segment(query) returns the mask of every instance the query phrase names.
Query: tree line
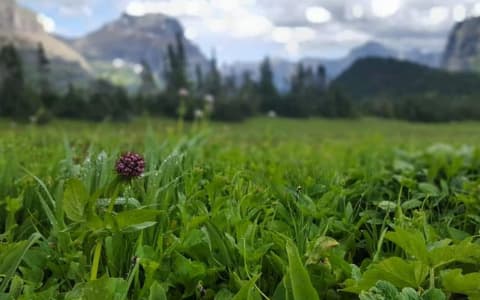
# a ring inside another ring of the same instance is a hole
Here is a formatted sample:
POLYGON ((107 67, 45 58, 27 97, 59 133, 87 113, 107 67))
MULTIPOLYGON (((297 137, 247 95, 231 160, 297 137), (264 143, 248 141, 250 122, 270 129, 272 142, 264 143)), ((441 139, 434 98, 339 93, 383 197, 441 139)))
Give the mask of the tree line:
POLYGON ((350 117, 354 115, 351 101, 337 90, 327 89, 325 69, 320 65, 317 70, 299 64, 297 70, 291 80, 291 87, 289 93, 280 93, 274 83, 272 67, 269 59, 265 58, 260 66, 260 78, 254 81, 251 74, 246 72, 240 76, 221 76, 215 56, 211 58, 207 69, 196 66, 194 76, 190 76, 188 61, 181 35, 177 35, 175 44, 168 45, 164 78, 165 87, 160 89, 149 65, 142 61, 141 85, 136 93, 128 93, 124 87, 116 86, 104 79, 98 79, 89 83, 87 89, 70 84, 65 91, 60 92, 51 81, 51 64, 42 45, 39 43, 36 53, 36 80, 27 80, 21 54, 13 45, 6 45, 0 49, 0 116, 11 118, 18 121, 30 121, 38 123, 45 123, 54 118, 78 119, 96 121, 110 120, 117 121, 126 121, 136 116, 147 114, 157 116, 178 117, 181 113, 186 120, 201 116, 208 116, 215 120, 226 121, 240 121, 256 115, 280 116, 301 118, 314 116, 335 117, 350 117))
POLYGON ((356 99, 356 110, 364 114, 387 118, 402 119, 411 121, 428 122, 441 122, 467 120, 480 120, 480 76, 475 73, 453 73, 442 70, 430 68, 409 62, 386 58, 366 58, 359 60, 350 68, 335 80, 331 85, 348 92, 350 97, 356 99))

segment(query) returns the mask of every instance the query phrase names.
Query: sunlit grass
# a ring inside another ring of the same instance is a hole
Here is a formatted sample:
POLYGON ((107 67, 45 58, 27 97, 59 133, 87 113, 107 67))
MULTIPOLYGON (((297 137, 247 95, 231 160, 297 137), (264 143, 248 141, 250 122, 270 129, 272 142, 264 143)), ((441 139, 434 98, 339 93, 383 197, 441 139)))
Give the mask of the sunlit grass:
POLYGON ((370 119, 344 120, 296 120, 260 118, 237 124, 212 123, 205 126, 190 124, 180 134, 175 120, 140 119, 130 123, 91 123, 60 121, 41 127, 0 121, 0 299, 34 299, 38 297, 76 299, 94 299, 101 294, 104 299, 294 299, 356 299, 355 293, 371 289, 381 278, 398 288, 409 286, 421 295, 425 289, 431 292, 468 294, 472 292, 451 284, 452 280, 469 281, 461 275, 480 267, 480 246, 474 238, 480 228, 478 197, 480 162, 478 123, 465 123, 432 125, 370 119), (120 154, 129 151, 140 153, 146 160, 144 177, 120 181, 115 172, 115 164, 120 154), (418 265, 416 282, 402 272, 391 274, 391 268, 401 270, 418 265), (425 253, 411 252, 425 247, 425 253), (461 272, 453 270, 452 261, 461 272))

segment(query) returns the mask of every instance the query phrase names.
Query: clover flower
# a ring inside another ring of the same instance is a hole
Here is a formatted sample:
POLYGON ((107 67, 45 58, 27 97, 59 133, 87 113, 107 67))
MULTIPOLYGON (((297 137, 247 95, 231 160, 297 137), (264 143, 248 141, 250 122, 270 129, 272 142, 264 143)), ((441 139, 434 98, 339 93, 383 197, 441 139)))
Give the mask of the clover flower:
POLYGON ((145 169, 145 162, 144 158, 140 155, 132 152, 127 152, 129 153, 124 154, 120 157, 116 163, 116 170, 119 175, 124 178, 128 179, 132 179, 138 177, 142 175, 145 169))

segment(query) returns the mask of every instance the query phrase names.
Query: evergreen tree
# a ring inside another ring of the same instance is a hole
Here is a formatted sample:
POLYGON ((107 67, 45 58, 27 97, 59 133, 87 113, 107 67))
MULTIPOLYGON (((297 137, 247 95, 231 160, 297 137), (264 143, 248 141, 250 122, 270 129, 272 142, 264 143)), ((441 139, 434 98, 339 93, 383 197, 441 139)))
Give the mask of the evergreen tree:
POLYGON ((38 83, 38 87, 40 94, 40 100, 42 105, 48 110, 53 109, 59 99, 52 89, 50 83, 50 62, 46 55, 43 44, 39 43, 37 49, 37 63, 38 83))
POLYGON ((57 104, 55 109, 55 113, 58 117, 62 118, 73 119, 78 119, 85 118, 88 109, 86 100, 82 91, 74 87, 74 85, 70 83, 68 86, 67 92, 61 100, 57 104))
POLYGON ((353 106, 351 100, 347 97, 338 89, 334 88, 334 89, 330 90, 321 108, 321 112, 323 116, 331 118, 346 118, 353 117, 354 113, 353 106))
POLYGON ((258 113, 260 105, 260 100, 256 92, 255 83, 252 78, 251 73, 245 70, 242 74, 241 86, 237 92, 242 100, 248 104, 248 109, 249 115, 253 115, 258 113))
POLYGON ((202 93, 204 93, 204 78, 203 71, 200 65, 198 63, 195 67, 195 81, 196 85, 195 87, 197 92, 202 93))
POLYGON ((39 87, 42 93, 46 92, 50 90, 49 79, 49 74, 50 68, 49 70, 50 63, 49 59, 47 57, 42 43, 39 43, 37 49, 37 57, 38 71, 37 69, 39 80, 39 87))
POLYGON ((167 90, 171 93, 177 93, 180 89, 184 88, 188 88, 187 63, 183 40, 183 37, 181 33, 177 33, 175 40, 175 45, 169 44, 167 50, 167 63, 166 76, 167 90))
POLYGON ((141 81, 141 85, 139 91, 142 95, 146 96, 150 96, 156 92, 157 88, 154 75, 149 64, 144 60, 143 59, 140 63, 142 67, 142 71, 140 75, 141 81))
POLYGON ((7 45, 0 50, 0 65, 2 77, 0 92, 0 114, 22 120, 27 120, 31 115, 35 109, 34 104, 25 94, 25 85, 24 76, 21 58, 16 49, 13 45, 7 45))
POLYGON ((305 88, 306 84, 306 78, 307 76, 306 71, 303 64, 301 63, 300 62, 297 66, 297 70, 292 79, 292 85, 290 90, 292 94, 297 94, 302 93, 305 88))
POLYGON ((258 92, 261 99, 261 110, 264 112, 277 109, 277 103, 278 93, 276 88, 274 84, 273 72, 271 66, 270 60, 267 56, 263 61, 260 66, 260 79, 258 85, 258 92))
POLYGON ((210 63, 209 72, 206 79, 205 86, 206 92, 217 97, 220 95, 222 87, 222 78, 217 66, 217 59, 216 61, 215 53, 213 53, 210 63))
POLYGON ((320 92, 324 92, 326 90, 327 86, 327 76, 326 69, 323 65, 319 65, 317 68, 316 77, 317 75, 317 87, 320 92))

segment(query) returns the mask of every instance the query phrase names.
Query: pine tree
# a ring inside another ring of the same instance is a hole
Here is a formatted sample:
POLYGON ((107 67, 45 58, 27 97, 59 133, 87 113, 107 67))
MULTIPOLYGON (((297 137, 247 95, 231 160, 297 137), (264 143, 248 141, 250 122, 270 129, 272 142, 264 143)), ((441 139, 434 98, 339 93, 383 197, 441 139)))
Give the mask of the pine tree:
POLYGON ((261 99, 261 108, 263 112, 266 112, 277 108, 277 101, 278 93, 276 88, 274 84, 273 72, 271 66, 270 60, 267 56, 263 61, 260 67, 260 78, 258 86, 258 92, 261 99))
POLYGON ((317 87, 319 91, 323 92, 326 90, 327 86, 327 76, 326 69, 323 65, 319 65, 317 68, 317 74, 316 72, 317 80, 317 87))
POLYGON ((23 69, 21 58, 16 49, 13 45, 7 45, 0 50, 0 65, 2 77, 0 92, 0 114, 22 120, 27 120, 32 113, 34 108, 32 102, 25 96, 25 85, 23 69))
POLYGON ((205 86, 206 84, 206 92, 217 97, 220 95, 222 87, 222 78, 217 66, 217 60, 214 52, 213 54, 210 63, 209 72, 207 76, 205 86))
POLYGON ((141 79, 141 85, 139 90, 140 94, 147 96, 152 96, 150 95, 154 94, 157 89, 155 78, 151 69, 150 65, 144 60, 143 59, 140 63, 142 67, 142 71, 140 75, 141 79))
POLYGON ((39 86, 42 93, 47 91, 50 90, 49 81, 50 66, 50 62, 46 55, 44 48, 42 43, 39 43, 37 49, 37 58, 38 70, 37 70, 39 78, 39 86))
POLYGON ((189 83, 187 73, 187 61, 184 46, 183 37, 181 33, 177 33, 175 39, 175 45, 169 44, 167 50, 167 65, 166 74, 167 90, 172 93, 177 93, 179 89, 188 88, 189 83))
POLYGON ((202 93, 204 92, 204 78, 203 71, 200 65, 198 63, 195 67, 195 79, 196 86, 195 84, 196 90, 197 92, 202 93))
POLYGON ((37 64, 38 82, 38 86, 40 93, 40 98, 41 104, 47 108, 47 109, 51 109, 55 106, 58 99, 51 87, 50 82, 50 62, 46 55, 43 44, 39 43, 37 49, 37 64))

